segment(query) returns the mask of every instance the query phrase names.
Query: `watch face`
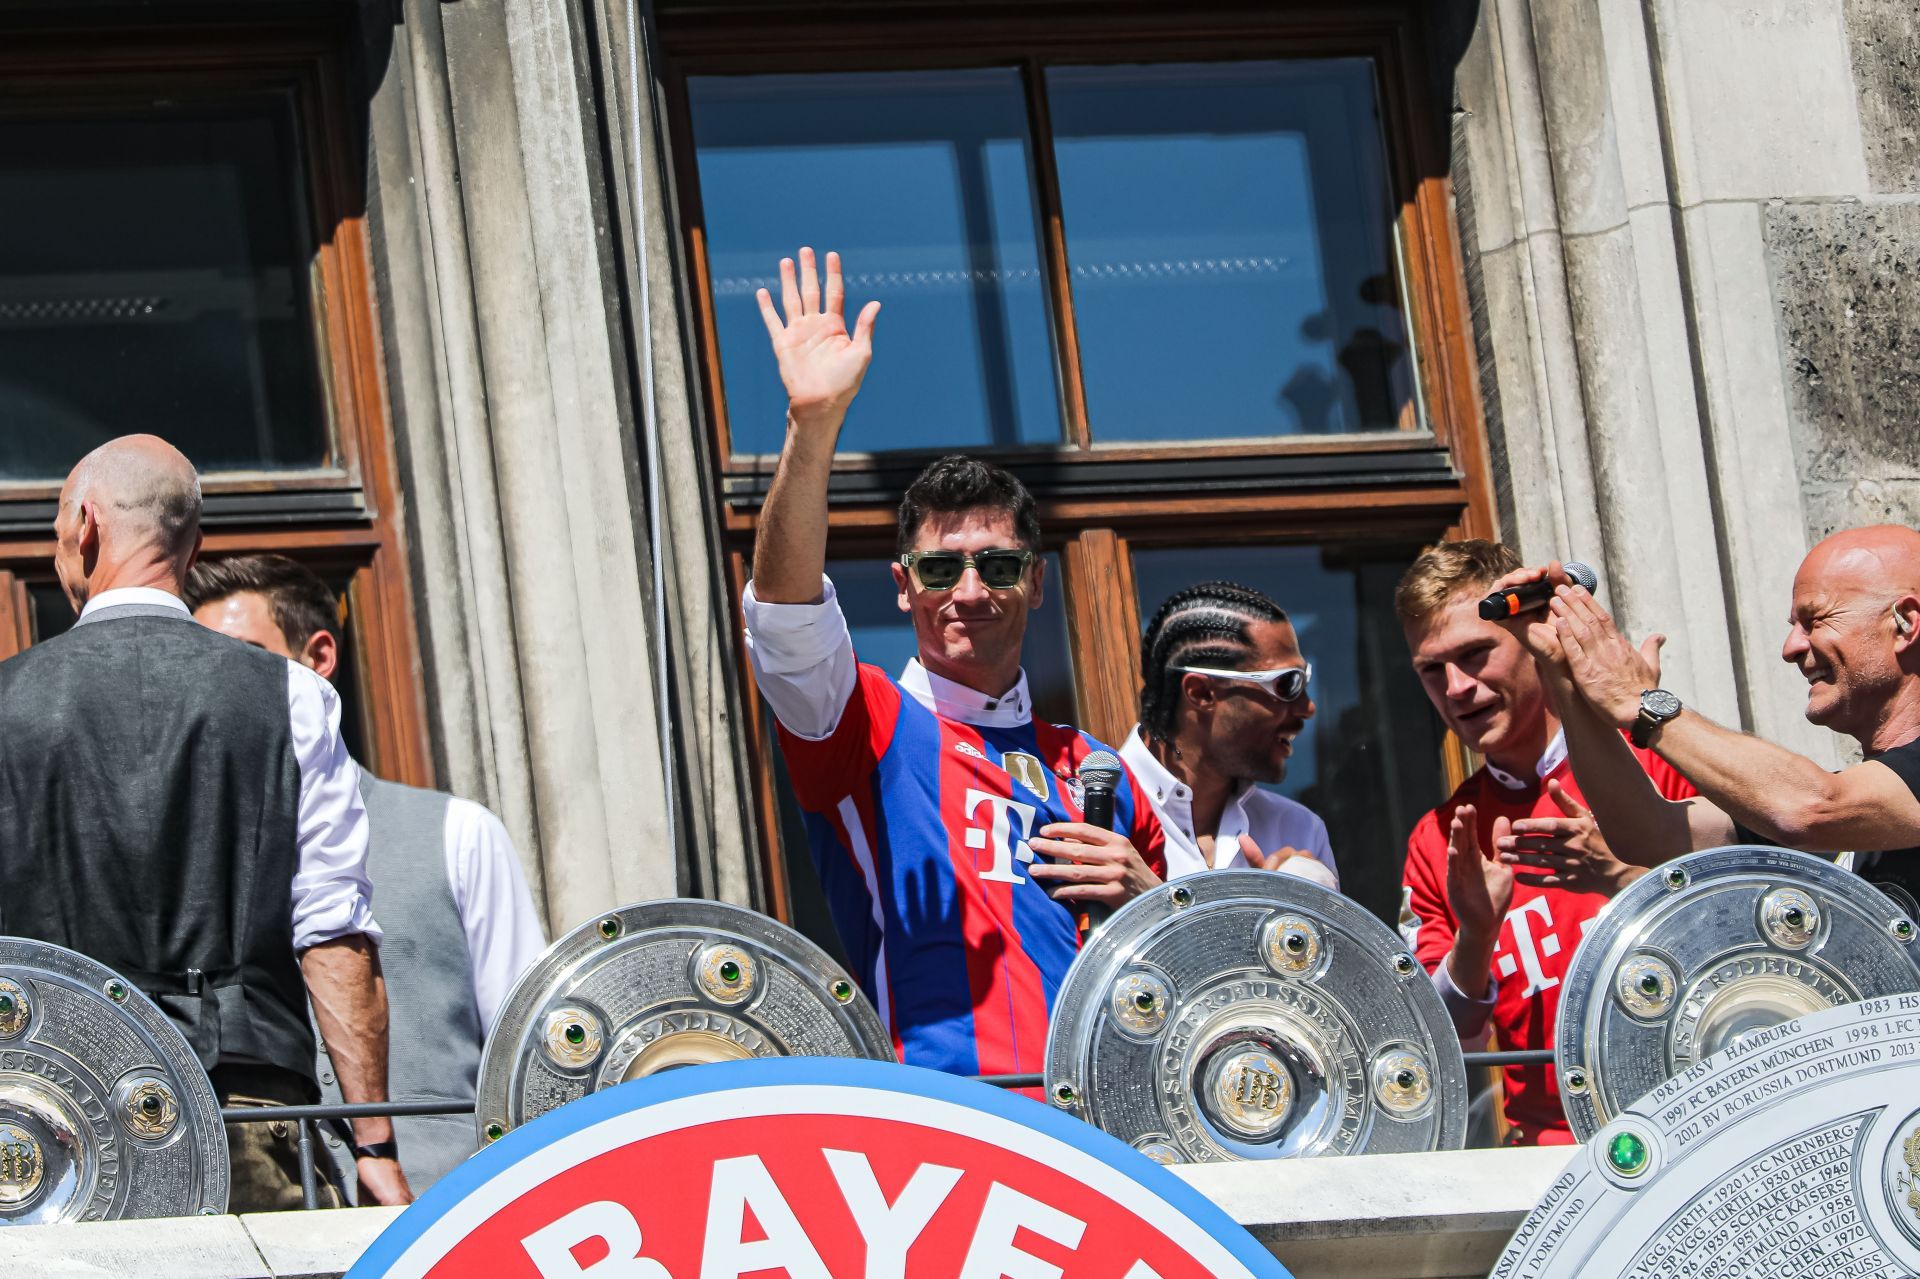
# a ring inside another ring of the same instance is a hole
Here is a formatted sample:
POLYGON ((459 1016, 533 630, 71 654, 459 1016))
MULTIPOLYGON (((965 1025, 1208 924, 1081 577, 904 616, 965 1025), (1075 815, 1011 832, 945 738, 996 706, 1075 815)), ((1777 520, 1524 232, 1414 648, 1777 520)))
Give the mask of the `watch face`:
POLYGON ((1642 708, 1649 714, 1663 719, 1670 718, 1678 714, 1682 708, 1681 702, 1674 694, 1662 689, 1653 689, 1643 693, 1641 701, 1642 708))

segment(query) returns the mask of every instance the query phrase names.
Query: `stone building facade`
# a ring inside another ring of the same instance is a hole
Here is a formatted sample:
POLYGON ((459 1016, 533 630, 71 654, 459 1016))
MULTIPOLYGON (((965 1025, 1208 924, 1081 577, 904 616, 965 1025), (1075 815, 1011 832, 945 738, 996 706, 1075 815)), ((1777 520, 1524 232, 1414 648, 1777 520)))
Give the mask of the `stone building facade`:
MULTIPOLYGON (((665 29, 694 27, 708 52, 761 23, 795 23, 798 7, 589 0, 366 0, 356 5, 18 6, 5 20, 52 42, 107 28, 227 38, 235 24, 290 23, 333 43, 348 148, 363 165, 365 259, 398 535, 423 749, 401 773, 488 801, 515 834, 553 928, 566 929, 615 902, 690 893, 790 911, 767 825, 771 782, 737 641, 738 505, 711 429, 716 384, 706 371, 699 262, 689 232, 688 135, 665 29)), ((1410 533, 1499 532, 1534 560, 1569 550, 1594 562, 1629 629, 1667 631, 1667 683, 1709 713, 1830 759, 1836 747, 1799 717, 1800 681, 1777 657, 1791 571, 1813 538, 1850 523, 1920 519, 1920 345, 1903 322, 1920 283, 1920 15, 1890 0, 1451 0, 1291 15, 1310 51, 1328 22, 1368 22, 1416 88, 1401 105, 1434 162, 1409 177, 1435 203, 1427 263, 1457 322, 1414 334, 1430 369, 1463 352, 1453 383, 1466 389, 1436 484, 1458 495, 1410 533)), ((848 3, 807 10, 818 45, 843 21, 856 48, 873 24, 924 21, 1018 32, 1039 21, 1036 8, 848 3)), ((1134 20, 1174 42, 1235 22, 1183 5, 1044 7, 1059 27, 1134 20)), ((44 545, 26 532, 47 507, 20 500, 0 560, 26 581, 44 545)))

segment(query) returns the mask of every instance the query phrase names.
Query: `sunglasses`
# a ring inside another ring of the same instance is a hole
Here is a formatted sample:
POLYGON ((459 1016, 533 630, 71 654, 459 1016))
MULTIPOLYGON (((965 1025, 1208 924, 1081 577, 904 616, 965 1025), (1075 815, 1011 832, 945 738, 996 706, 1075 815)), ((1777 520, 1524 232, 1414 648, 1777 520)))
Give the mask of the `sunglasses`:
POLYGON ((899 562, 907 569, 924 591, 947 591, 956 588, 969 565, 977 572, 983 585, 990 590, 1009 590, 1021 584, 1036 553, 1026 550, 990 549, 970 554, 946 551, 915 551, 902 555, 899 562))
POLYGON ((1312 671, 1311 663, 1302 666, 1258 671, 1238 671, 1189 666, 1176 666, 1174 670, 1217 678, 1258 684, 1283 702, 1296 701, 1307 693, 1312 671))

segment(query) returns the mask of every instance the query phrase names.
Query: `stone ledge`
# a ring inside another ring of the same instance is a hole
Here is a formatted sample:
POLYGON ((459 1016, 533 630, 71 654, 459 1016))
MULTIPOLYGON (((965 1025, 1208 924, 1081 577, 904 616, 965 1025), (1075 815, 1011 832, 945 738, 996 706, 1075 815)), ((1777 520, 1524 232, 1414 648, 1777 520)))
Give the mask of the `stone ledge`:
MULTIPOLYGON (((1374 1156, 1310 1161, 1182 1166, 1173 1171, 1247 1227, 1301 1279, 1365 1274, 1370 1279, 1454 1279, 1486 1275, 1508 1238, 1573 1152, 1568 1148, 1374 1156)), ((338 1279, 398 1214, 398 1209, 371 1208, 0 1229, 0 1272, 54 1279, 338 1279)))

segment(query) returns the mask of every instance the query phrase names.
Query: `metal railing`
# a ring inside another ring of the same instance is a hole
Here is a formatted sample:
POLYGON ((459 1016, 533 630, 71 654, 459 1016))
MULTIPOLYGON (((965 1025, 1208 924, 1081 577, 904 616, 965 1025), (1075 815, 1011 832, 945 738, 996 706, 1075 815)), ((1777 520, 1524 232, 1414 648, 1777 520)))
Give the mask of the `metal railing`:
MULTIPOLYGON (((320 1208, 315 1126, 316 1122, 346 1122, 356 1118, 470 1115, 477 1109, 475 1100, 444 1101, 436 1100, 223 1108, 219 1113, 224 1124, 277 1122, 297 1124, 297 1147, 304 1209, 320 1208)), ((1495 1052, 1470 1052, 1463 1055, 1468 1069, 1552 1063, 1553 1051, 1544 1049, 1495 1052)), ((975 1081, 1005 1089, 1038 1088, 1045 1083, 1041 1073, 974 1076, 975 1081)))

